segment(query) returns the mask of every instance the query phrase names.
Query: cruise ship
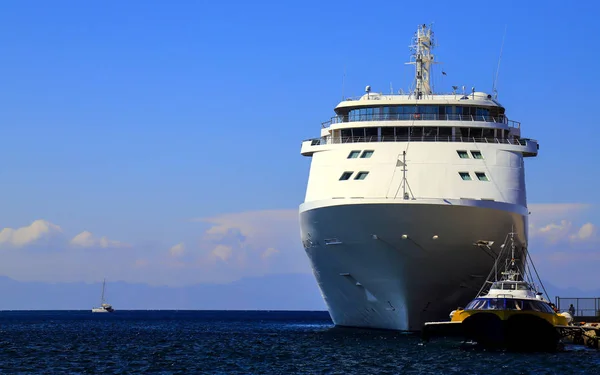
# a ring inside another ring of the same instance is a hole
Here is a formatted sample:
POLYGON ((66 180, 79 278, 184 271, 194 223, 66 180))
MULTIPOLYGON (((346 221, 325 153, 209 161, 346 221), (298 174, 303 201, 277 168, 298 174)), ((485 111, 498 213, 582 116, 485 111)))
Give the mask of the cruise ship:
POLYGON ((447 319, 448 312, 469 302, 479 290, 494 262, 506 233, 514 232, 518 258, 525 259, 528 215, 523 158, 538 156, 538 141, 521 137, 521 123, 509 119, 494 90, 490 93, 454 86, 450 94, 434 93, 430 78, 433 63, 434 35, 429 25, 420 25, 412 40, 410 64, 416 66, 413 87, 408 93, 379 94, 367 86, 362 97, 345 99, 334 108, 335 115, 321 125, 320 137, 302 141, 301 154, 312 158, 305 199, 299 209, 302 244, 309 258, 313 272, 334 324, 343 326, 413 331, 420 330, 424 322, 447 319))

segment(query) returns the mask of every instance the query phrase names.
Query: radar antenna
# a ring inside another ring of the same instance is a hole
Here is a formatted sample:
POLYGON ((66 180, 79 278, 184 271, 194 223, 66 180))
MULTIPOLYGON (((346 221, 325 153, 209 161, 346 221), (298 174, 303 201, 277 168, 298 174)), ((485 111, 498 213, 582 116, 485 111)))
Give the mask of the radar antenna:
POLYGON ((504 35, 503 36, 498 63, 494 80, 492 90, 494 94, 494 99, 497 99, 498 95, 497 86, 498 77, 502 55, 505 38, 506 35, 507 25, 505 25, 504 35))
POLYGON ((434 62, 434 56, 431 52, 435 46, 434 35, 430 27, 424 24, 419 26, 417 31, 413 37, 412 44, 409 48, 412 52, 411 57, 411 61, 405 64, 415 65, 415 87, 413 93, 418 100, 425 95, 429 95, 433 94, 430 84, 430 76, 431 66, 434 62))

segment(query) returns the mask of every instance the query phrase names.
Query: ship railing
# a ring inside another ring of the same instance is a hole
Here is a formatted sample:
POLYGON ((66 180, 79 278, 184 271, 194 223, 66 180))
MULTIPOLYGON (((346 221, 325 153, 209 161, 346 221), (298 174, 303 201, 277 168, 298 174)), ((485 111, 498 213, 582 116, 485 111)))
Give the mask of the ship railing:
POLYGON ((404 113, 402 114, 361 114, 331 117, 328 121, 322 122, 322 127, 325 128, 335 124, 350 122, 377 121, 452 121, 487 122, 505 124, 512 128, 520 129, 520 122, 509 120, 504 116, 474 115, 450 114, 411 113, 404 113))
MULTIPOLYGON (((411 92, 398 91, 398 93, 388 94, 381 92, 370 92, 370 95, 365 94, 345 97, 343 97, 343 101, 357 101, 366 99, 367 100, 375 100, 390 101, 398 99, 398 95, 407 97, 410 96, 414 99, 417 97, 411 92)), ((473 98, 472 93, 446 92, 437 92, 428 95, 424 95, 418 100, 423 101, 434 99, 445 96, 453 96, 460 99, 473 98)))
POLYGON ((415 135, 411 136, 376 136, 354 137, 330 137, 316 138, 305 140, 306 141, 311 141, 311 146, 330 144, 358 143, 373 142, 459 142, 480 143, 501 144, 505 144, 521 146, 526 146, 530 142, 538 142, 535 140, 527 138, 513 139, 509 138, 473 137, 451 136, 441 136, 437 135, 433 136, 423 135, 415 135))

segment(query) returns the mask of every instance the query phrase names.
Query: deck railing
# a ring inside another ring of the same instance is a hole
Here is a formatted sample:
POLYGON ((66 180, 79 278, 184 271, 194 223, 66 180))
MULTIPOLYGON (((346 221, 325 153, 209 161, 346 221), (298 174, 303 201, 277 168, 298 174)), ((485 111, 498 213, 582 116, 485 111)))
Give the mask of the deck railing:
POLYGON ((600 298, 576 298, 578 297, 570 298, 560 297, 556 296, 556 305, 559 310, 568 312, 570 306, 572 303, 575 310, 575 317, 600 317, 600 298))
POLYGON ((449 114, 442 115, 438 114, 418 113, 407 114, 362 114, 342 116, 336 116, 332 117, 327 121, 321 123, 323 128, 336 124, 348 122, 377 121, 451 121, 488 122, 505 124, 512 128, 520 128, 520 122, 509 120, 504 116, 471 115, 449 114))
POLYGON ((330 144, 355 143, 374 142, 458 142, 481 143, 512 144, 511 145, 525 146, 530 142, 537 142, 536 140, 525 138, 516 139, 502 138, 487 138, 452 136, 423 136, 380 136, 358 137, 328 137, 309 139, 304 141, 311 141, 311 146, 330 144))

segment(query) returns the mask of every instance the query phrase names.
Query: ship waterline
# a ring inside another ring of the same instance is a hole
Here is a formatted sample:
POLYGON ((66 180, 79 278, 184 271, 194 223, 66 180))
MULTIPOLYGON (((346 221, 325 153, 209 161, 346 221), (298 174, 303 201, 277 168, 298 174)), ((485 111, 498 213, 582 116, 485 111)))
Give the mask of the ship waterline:
POLYGON ((360 203, 337 200, 333 205, 322 202, 321 207, 300 209, 301 235, 316 278, 334 324, 344 326, 412 331, 420 330, 425 321, 447 319, 448 312, 473 299, 495 261, 489 248, 480 243, 497 238, 512 230, 517 234, 516 241, 523 244, 526 237, 526 215, 522 212, 511 211, 510 206, 492 202, 471 202, 451 201, 407 203, 401 200, 391 203, 374 200, 364 200, 360 203))

